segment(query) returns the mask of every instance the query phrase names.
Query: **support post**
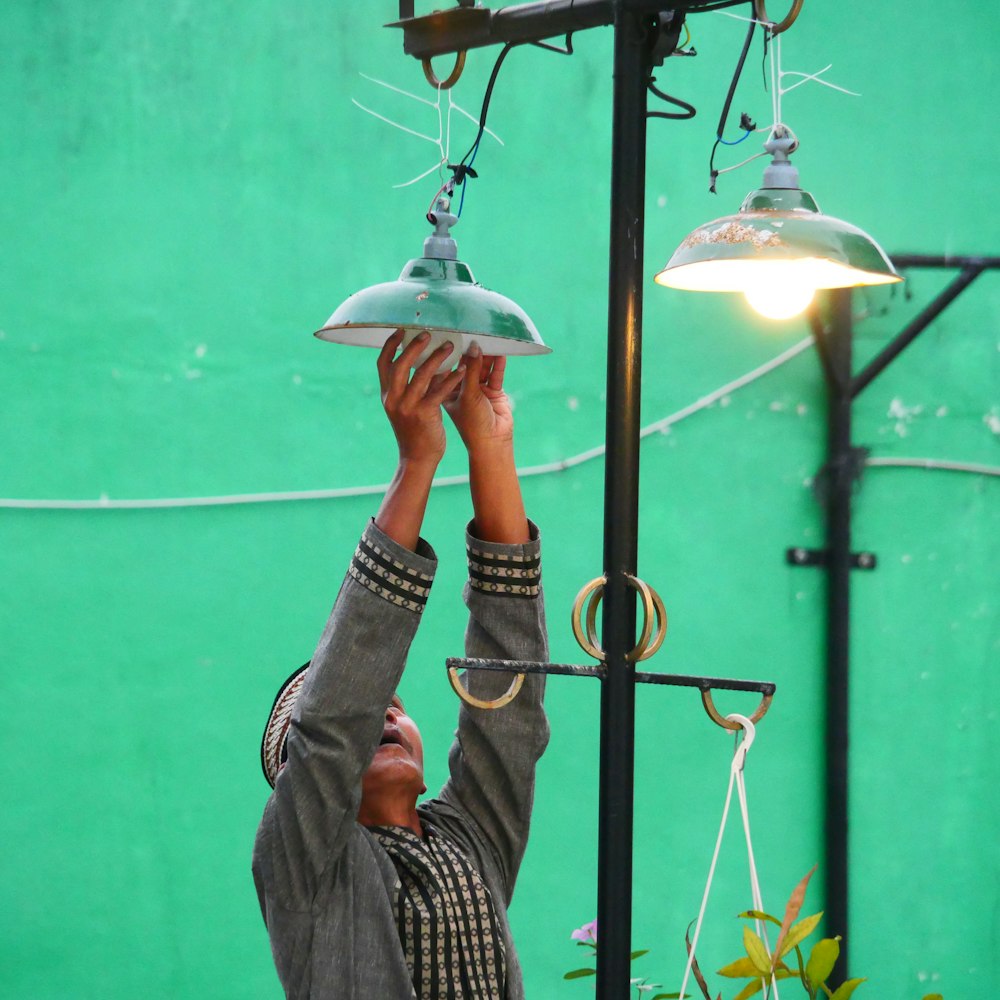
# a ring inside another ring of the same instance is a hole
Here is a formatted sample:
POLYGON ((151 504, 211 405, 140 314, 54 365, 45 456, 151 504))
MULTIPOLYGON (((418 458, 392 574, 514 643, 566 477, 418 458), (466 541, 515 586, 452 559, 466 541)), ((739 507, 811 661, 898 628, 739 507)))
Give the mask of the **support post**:
POLYGON ((830 291, 829 335, 826 343, 828 364, 828 437, 826 509, 827 582, 826 719, 826 794, 825 811, 826 925, 830 934, 842 934, 839 969, 842 978, 848 977, 849 915, 848 825, 850 580, 851 568, 851 509, 854 473, 851 436, 852 296, 850 288, 830 291))
POLYGON ((632 906, 635 669, 626 657, 635 644, 635 599, 625 574, 636 575, 637 556, 644 201, 645 184, 647 47, 643 13, 625 0, 615 3, 610 255, 607 378, 604 565, 606 581, 601 632, 607 671, 602 683, 598 863, 598 947, 596 993, 598 1000, 626 1000, 629 996, 632 906))

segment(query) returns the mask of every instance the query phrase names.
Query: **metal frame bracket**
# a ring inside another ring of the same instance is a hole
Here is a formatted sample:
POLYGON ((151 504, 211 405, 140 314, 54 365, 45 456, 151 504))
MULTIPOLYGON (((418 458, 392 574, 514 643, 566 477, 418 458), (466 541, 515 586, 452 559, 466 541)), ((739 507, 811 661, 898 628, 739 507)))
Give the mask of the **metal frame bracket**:
MULTIPOLYGON (((786 550, 786 562, 790 565, 798 567, 826 567, 828 563, 828 551, 824 549, 810 549, 802 547, 791 547, 786 550)), ((852 553, 850 559, 852 568, 862 570, 874 570, 877 566, 877 556, 871 552, 863 551, 856 553, 852 553)))

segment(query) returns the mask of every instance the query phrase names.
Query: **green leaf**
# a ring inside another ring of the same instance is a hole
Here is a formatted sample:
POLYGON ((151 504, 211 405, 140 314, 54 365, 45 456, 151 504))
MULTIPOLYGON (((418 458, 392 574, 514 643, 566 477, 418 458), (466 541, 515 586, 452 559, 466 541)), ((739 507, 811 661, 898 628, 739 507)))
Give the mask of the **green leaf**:
POLYGON ((758 977, 746 985, 733 1000, 746 1000, 761 990, 764 980, 758 977))
POLYGON ((853 993, 857 986, 866 981, 865 977, 846 980, 833 994, 833 1000, 847 1000, 853 993))
POLYGON ((748 910, 742 912, 737 915, 738 918, 749 918, 768 921, 780 927, 782 923, 775 917, 762 911, 752 910, 748 910))
POLYGON ((749 957, 742 957, 717 971, 717 974, 730 978, 751 978, 759 976, 759 971, 754 965, 749 957))
POLYGON ((787 904, 779 935, 775 945, 774 962, 776 963, 778 958, 786 952, 782 946, 792 924, 797 918, 803 905, 808 882, 817 869, 816 865, 803 877, 793 891, 787 904))
POLYGON ((643 950, 632 951, 630 957, 630 961, 633 961, 638 958, 648 953, 649 949, 641 949, 643 950))
POLYGON ((823 915, 823 911, 811 916, 804 918, 789 929, 780 950, 779 958, 784 956, 814 931, 823 915))
POLYGON ((811 984, 815 987, 824 983, 831 973, 840 952, 839 943, 839 937, 831 939, 823 939, 816 943, 812 949, 806 968, 806 976, 811 984))
POLYGON ((763 942, 757 934, 748 927, 744 927, 743 936, 744 946, 748 956, 758 973, 767 976, 771 971, 771 959, 763 942))
POLYGON ((582 968, 566 973, 563 978, 569 980, 595 975, 596 975, 596 969, 582 968))
POLYGON ((592 949, 596 952, 597 947, 596 942, 588 941, 577 941, 576 943, 578 947, 588 947, 592 949))

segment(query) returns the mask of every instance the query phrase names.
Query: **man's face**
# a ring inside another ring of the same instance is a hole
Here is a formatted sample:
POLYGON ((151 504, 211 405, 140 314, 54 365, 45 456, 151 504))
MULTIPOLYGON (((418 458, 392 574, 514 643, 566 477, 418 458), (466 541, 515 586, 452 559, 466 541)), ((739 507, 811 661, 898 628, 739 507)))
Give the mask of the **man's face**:
POLYGON ((369 766, 363 775, 362 784, 363 801, 390 792, 397 793, 404 788, 418 795, 426 790, 423 778, 423 751, 421 735, 416 724, 406 713, 402 701, 395 695, 386 710, 381 741, 369 766))

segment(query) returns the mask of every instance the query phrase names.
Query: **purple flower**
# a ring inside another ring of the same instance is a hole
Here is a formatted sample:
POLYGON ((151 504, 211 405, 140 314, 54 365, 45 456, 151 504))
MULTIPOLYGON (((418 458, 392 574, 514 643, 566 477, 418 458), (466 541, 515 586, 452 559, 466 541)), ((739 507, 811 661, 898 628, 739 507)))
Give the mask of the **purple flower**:
POLYGON ((596 945, 597 941, 597 921, 596 919, 571 932, 571 940, 579 941, 596 945))

